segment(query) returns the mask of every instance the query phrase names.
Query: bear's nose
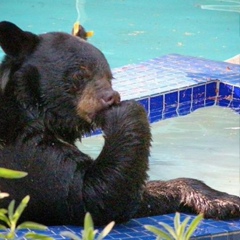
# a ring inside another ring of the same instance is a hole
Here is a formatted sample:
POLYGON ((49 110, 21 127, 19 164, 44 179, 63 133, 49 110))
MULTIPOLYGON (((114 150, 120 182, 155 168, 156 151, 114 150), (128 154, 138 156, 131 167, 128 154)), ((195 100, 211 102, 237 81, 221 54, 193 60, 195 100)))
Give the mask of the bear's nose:
POLYGON ((110 106, 112 105, 119 104, 121 100, 120 94, 116 91, 112 90, 113 91, 110 91, 104 94, 104 96, 102 98, 106 105, 110 106))

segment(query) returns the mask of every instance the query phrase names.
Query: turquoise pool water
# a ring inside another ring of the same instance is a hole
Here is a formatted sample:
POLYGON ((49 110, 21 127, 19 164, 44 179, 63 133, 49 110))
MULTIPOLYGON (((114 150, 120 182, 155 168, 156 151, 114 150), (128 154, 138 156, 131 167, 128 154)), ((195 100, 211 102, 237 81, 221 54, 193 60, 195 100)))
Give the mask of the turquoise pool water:
MULTIPOLYGON (((168 119, 152 124, 153 141, 151 150, 149 174, 150 180, 159 180, 157 179, 167 180, 184 176, 187 177, 200 179, 212 187, 221 191, 240 196, 240 163, 239 159, 240 149, 240 136, 239 115, 229 108, 225 108, 217 106, 212 106, 199 109, 192 113, 181 117, 168 119)), ((100 135, 82 139, 82 143, 78 144, 80 149, 94 158, 98 156, 103 146, 104 138, 100 135)))
MULTIPOLYGON (((196 0, 86 0, 82 1, 81 22, 89 30, 95 30, 95 35, 90 41, 104 52, 112 68, 125 66, 132 63, 136 64, 140 62, 164 55, 174 53, 222 61, 240 53, 240 36, 239 31, 240 17, 238 12, 214 11, 203 10, 199 7, 203 4, 223 4, 240 5, 239 1, 196 0)), ((215 106, 198 110, 190 115, 179 118, 165 120, 158 123, 153 123, 154 144, 150 165, 150 175, 152 179, 157 179, 161 170, 161 178, 166 179, 182 176, 195 177, 203 180, 210 185, 220 190, 238 195, 240 183, 239 174, 239 117, 229 109, 221 109, 215 106), (184 145, 192 144, 191 150, 183 154, 184 145), (183 136, 193 137, 197 141, 182 141, 183 136), (187 136, 185 131, 181 136, 181 129, 191 132, 187 136), (195 162, 198 167, 196 168, 191 158, 197 158, 195 162), (171 153, 178 157, 171 161, 171 153), (158 142, 163 134, 166 140, 158 142), (185 158, 184 164, 177 160, 185 158), (162 153, 161 149, 165 150, 168 143, 168 150, 162 153), (167 173, 163 169, 172 169, 167 173), (189 123, 193 124, 189 130, 189 123)), ((71 28, 77 17, 77 12, 75 6, 75 1, 65 0, 0 0, 0 20, 6 20, 14 22, 25 30, 40 33, 51 31, 60 31, 71 32, 71 28)), ((233 239, 240 239, 240 221, 221 222, 205 220, 203 224, 197 231, 195 239, 214 240, 229 240, 231 235, 233 239)), ((146 234, 139 225, 132 225, 138 221, 132 220, 129 225, 116 227, 109 239, 154 239, 153 236, 141 236, 146 234), (130 229, 138 235, 127 238, 130 229)), ((189 74, 181 73, 174 75, 177 80, 194 77, 198 80, 209 76, 211 72, 196 67, 192 72, 189 66, 189 74)), ((48 235, 58 239, 63 239, 58 233, 67 226, 49 228, 48 235)), ((83 148, 90 148, 88 152, 98 152, 99 145, 92 146, 92 140, 86 139, 91 142, 91 146, 84 142, 83 148)), ((157 221, 173 222, 173 215, 153 218, 157 221)), ((134 65, 135 70, 148 69, 149 65, 134 65)), ((239 83, 233 88, 237 90, 229 95, 239 97, 239 83)), ((141 224, 151 223, 152 219, 147 218, 140 220, 141 224)), ((81 228, 69 227, 74 232, 80 232, 81 228)), ((226 77, 213 71, 212 77, 218 76, 226 77)), ((165 82, 167 87, 169 82, 166 77, 165 82)), ((226 96, 229 96, 228 88, 226 88, 226 96)), ((4 55, 0 49, 0 57, 4 55)), ((171 87, 176 87, 174 82, 171 87)), ((181 66, 185 64, 185 59, 181 66)), ((208 96, 212 96, 210 91, 208 96)), ((227 104, 232 104, 226 100, 227 104)))
MULTIPOLYGON (((240 52, 240 35, 239 31, 240 17, 239 13, 235 12, 202 10, 199 6, 209 4, 224 4, 239 5, 240 1, 231 2, 212 0, 153 0, 149 1, 143 0, 79 0, 80 12, 80 21, 89 30, 94 30, 95 35, 90 41, 104 52, 112 67, 120 67, 127 64, 136 63, 156 57, 172 53, 176 53, 215 60, 225 60, 235 55, 240 52)), ((49 1, 45 0, 0 0, 0 20, 6 20, 14 22, 24 29, 38 33, 42 33, 50 31, 61 31, 70 32, 73 24, 77 18, 76 4, 74 0, 53 0, 49 1)), ((0 50, 0 57, 3 53, 0 50)))

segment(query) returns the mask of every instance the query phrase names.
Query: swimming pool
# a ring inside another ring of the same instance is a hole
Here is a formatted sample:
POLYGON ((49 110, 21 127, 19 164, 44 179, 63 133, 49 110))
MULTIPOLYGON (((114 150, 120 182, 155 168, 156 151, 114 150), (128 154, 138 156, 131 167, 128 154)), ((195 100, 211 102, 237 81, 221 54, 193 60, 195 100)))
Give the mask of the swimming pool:
MULTIPOLYGON (((221 191, 236 195, 240 195, 239 182, 240 184, 240 175, 238 169, 240 169, 239 154, 240 150, 239 127, 239 115, 229 108, 225 108, 217 106, 213 106, 199 109, 190 114, 176 118, 171 118, 152 124, 153 141, 151 150, 149 174, 150 180, 159 180, 157 179, 167 180, 183 176, 202 180, 210 186, 221 191)), ((104 141, 102 134, 88 138, 84 138, 78 146, 84 152, 88 154, 95 159, 99 154, 102 148, 104 141)))
MULTIPOLYGON (((212 3, 217 1, 195 1, 191 0, 181 1, 177 0, 165 1, 151 0, 151 4, 146 1, 136 1, 132 0, 118 1, 90 0, 85 2, 85 6, 82 21, 86 28, 95 31, 95 35, 90 41, 102 50, 108 59, 113 69, 114 75, 118 81, 114 82, 115 88, 121 92, 123 99, 134 98, 140 101, 149 113, 150 120, 154 122, 180 115, 185 115, 201 107, 210 106, 220 102, 220 106, 231 107, 239 112, 239 68, 231 65, 226 65, 202 59, 189 58, 179 55, 165 55, 171 53, 175 53, 222 61, 238 53, 239 36, 238 29, 239 14, 234 12, 214 11, 201 10, 200 4, 212 3), (132 82, 137 84, 131 88, 125 85, 132 82), (141 84, 148 87, 142 91, 141 84), (218 82, 224 78, 225 82, 218 82), (156 78, 160 74, 161 78, 156 78)), ((76 17, 75 2, 65 1, 14 1, 1 0, 0 5, 2 19, 16 22, 21 27, 37 33, 41 33, 49 31, 65 31, 70 32, 76 17)), ((215 222, 207 221, 203 224, 208 226, 208 231, 203 227, 201 234, 202 239, 227 239, 227 232, 234 231, 233 239, 240 236, 240 222, 220 222, 220 225, 215 222), (224 225, 223 232, 218 230, 224 225)), ((126 227, 128 231, 119 231, 120 235, 113 231, 112 239, 126 238, 130 235, 132 239, 153 239, 129 233, 129 227, 135 231, 131 221, 126 227)), ((152 219, 138 220, 139 224, 145 222, 151 223, 152 219)), ((53 227, 49 229, 50 235, 58 229, 53 227)), ((162 220, 166 218, 170 221, 172 217, 164 216, 162 220)), ((234 174, 238 171, 234 165, 234 174)), ((55 234, 56 239, 60 238, 58 234, 55 234)), ((186 173, 178 171, 182 175, 186 173)), ((153 160, 152 164, 157 164, 153 160)))
MULTIPOLYGON (((222 61, 231 57, 240 52, 239 39, 239 24, 240 18, 238 12, 214 11, 200 9, 200 5, 213 4, 221 5, 226 4, 238 5, 228 1, 204 0, 154 0, 148 1, 124 0, 79 0, 80 12, 80 22, 89 30, 94 30, 95 36, 89 40, 95 45, 103 51, 113 68, 143 61, 164 55, 174 53, 222 61)), ((71 32, 73 24, 77 18, 77 12, 75 6, 75 0, 53 0, 49 1, 45 0, 0 0, 0 6, 1 14, 0 19, 15 22, 22 28, 39 34, 51 31, 60 31, 71 32)))

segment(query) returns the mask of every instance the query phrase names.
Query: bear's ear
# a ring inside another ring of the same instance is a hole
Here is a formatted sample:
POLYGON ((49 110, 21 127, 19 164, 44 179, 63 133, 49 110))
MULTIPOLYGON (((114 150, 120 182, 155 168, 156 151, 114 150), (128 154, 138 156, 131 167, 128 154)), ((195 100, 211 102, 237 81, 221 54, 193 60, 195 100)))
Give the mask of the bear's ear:
POLYGON ((39 37, 36 35, 32 33, 28 32, 26 32, 22 30, 14 24, 10 22, 5 21, 1 21, 3 22, 0 22, 0 45, 5 53, 10 56, 13 57, 17 57, 26 55, 32 52, 34 48, 35 48, 39 41, 39 37))

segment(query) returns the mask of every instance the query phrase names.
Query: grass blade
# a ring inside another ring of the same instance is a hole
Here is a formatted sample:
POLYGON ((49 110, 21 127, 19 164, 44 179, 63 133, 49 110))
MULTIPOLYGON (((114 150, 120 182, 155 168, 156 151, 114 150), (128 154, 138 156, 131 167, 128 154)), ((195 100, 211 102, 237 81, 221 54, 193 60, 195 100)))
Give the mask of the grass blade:
POLYGON ((180 215, 177 211, 174 218, 174 227, 177 234, 179 237, 178 233, 180 226, 180 215))
POLYGON ((12 200, 9 205, 8 208, 8 217, 10 221, 11 223, 13 219, 14 210, 15 206, 15 200, 12 200))
POLYGON ((17 222, 22 213, 26 207, 30 199, 29 195, 27 195, 27 196, 23 198, 21 202, 17 208, 13 216, 13 221, 17 222))
POLYGON ((37 230, 47 230, 48 228, 47 226, 37 223, 29 221, 25 221, 27 222, 24 222, 19 225, 18 225, 17 229, 19 230, 20 229, 30 229, 34 230, 32 229, 37 230))
POLYGON ((92 228, 93 230, 94 226, 93 221, 91 216, 90 213, 86 213, 84 220, 84 230, 86 230, 90 228, 92 228))
POLYGON ((0 225, 0 230, 6 230, 7 228, 7 227, 1 224, 0 225))
POLYGON ((69 238, 73 240, 80 240, 82 239, 73 233, 69 231, 63 231, 59 233, 61 234, 61 235, 65 237, 69 238))
POLYGON ((169 233, 174 239, 177 239, 177 236, 173 228, 171 227, 167 224, 160 222, 159 224, 163 226, 169 233))
POLYGON ((25 177, 28 173, 25 172, 12 170, 4 168, 0 168, 0 177, 5 178, 9 178, 13 179, 25 177))
POLYGON ((11 224, 9 220, 5 214, 0 212, 0 220, 7 224, 10 228, 11 224))
POLYGON ((9 196, 9 194, 5 192, 0 192, 0 199, 4 198, 9 196))
POLYGON ((99 235, 97 239, 97 240, 101 240, 102 239, 109 234, 109 233, 112 229, 115 223, 114 221, 113 221, 109 223, 103 230, 99 235))
POLYGON ((24 237, 27 239, 42 240, 54 240, 54 238, 44 235, 36 234, 38 233, 28 232, 30 233, 26 233, 24 237))
POLYGON ((185 234, 185 238, 186 240, 190 239, 190 238, 196 229, 198 225, 199 225, 203 218, 203 214, 200 214, 196 217, 195 217, 189 226, 188 229, 185 234))
POLYGON ((184 239, 185 240, 183 237, 186 229, 186 226, 190 219, 190 217, 185 218, 184 220, 180 225, 179 230, 178 228, 178 233, 177 234, 179 238, 180 236, 180 239, 184 239))
POLYGON ((158 236, 158 238, 160 237, 166 240, 172 240, 172 238, 165 232, 156 227, 149 225, 145 225, 144 227, 149 231, 153 233, 157 236, 158 236))

